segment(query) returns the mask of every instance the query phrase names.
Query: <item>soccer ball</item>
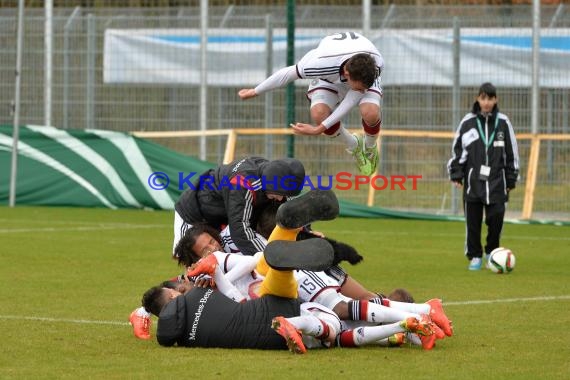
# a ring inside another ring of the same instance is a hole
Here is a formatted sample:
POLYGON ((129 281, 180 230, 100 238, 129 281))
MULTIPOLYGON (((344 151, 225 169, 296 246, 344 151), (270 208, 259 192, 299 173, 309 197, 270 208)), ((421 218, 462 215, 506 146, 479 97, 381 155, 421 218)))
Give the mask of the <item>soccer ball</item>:
POLYGON ((499 247, 492 251, 489 258, 488 264, 488 268, 493 272, 499 274, 505 273, 509 273, 514 270, 516 259, 515 261, 515 256, 509 248, 499 247))

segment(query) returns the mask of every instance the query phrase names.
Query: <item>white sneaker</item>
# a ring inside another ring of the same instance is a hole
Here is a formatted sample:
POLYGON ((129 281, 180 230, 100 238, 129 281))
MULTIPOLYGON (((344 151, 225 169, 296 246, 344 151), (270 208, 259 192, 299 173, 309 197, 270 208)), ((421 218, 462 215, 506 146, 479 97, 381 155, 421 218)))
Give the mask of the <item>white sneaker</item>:
POLYGON ((482 258, 475 257, 471 259, 468 269, 472 271, 480 270, 482 265, 482 258))

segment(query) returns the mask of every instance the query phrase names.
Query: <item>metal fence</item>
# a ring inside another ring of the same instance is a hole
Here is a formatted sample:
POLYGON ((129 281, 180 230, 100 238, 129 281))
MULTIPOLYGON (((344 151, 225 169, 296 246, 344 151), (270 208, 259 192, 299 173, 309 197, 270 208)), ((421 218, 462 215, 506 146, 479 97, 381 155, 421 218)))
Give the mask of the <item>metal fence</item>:
MULTIPOLYGON (((200 8, 143 8, 78 9, 55 8, 53 20, 53 63, 50 110, 52 125, 61 128, 88 129, 93 128, 130 132, 200 130, 200 84, 192 82, 109 81, 105 79, 105 35, 110 30, 123 31, 126 37, 140 30, 200 30, 200 8)), ((468 63, 470 58, 477 59, 478 52, 460 51, 461 67, 457 82, 453 82, 453 73, 444 70, 453 63, 441 59, 434 44, 433 53, 422 51, 413 59, 395 49, 384 55, 383 45, 378 46, 385 58, 383 120, 385 130, 454 131, 459 118, 469 111, 478 86, 494 74, 492 64, 485 72, 483 60, 473 61, 481 77, 470 77, 468 63), (443 67, 443 78, 419 77, 421 83, 395 82, 396 73, 405 79, 410 63, 416 76, 422 66, 443 67)), ((527 38, 532 24, 531 6, 372 6, 368 25, 360 10, 353 7, 316 5, 296 7, 295 30, 322 35, 340 29, 366 30, 370 35, 391 36, 397 41, 404 35, 439 30, 445 38, 452 38, 455 31, 477 30, 479 34, 493 39, 497 31, 507 32, 511 39, 527 38)), ((443 213, 457 212, 452 200, 457 197, 448 183, 445 166, 451 150, 451 140, 402 137, 383 138, 380 172, 386 174, 421 174, 422 178, 417 191, 382 191, 376 193, 374 204, 388 208, 443 213)), ((224 85, 217 82, 207 87, 207 129, 245 128, 284 128, 287 116, 285 89, 245 102, 236 96, 241 85, 231 83, 224 85)), ((45 50, 43 9, 26 10, 25 21, 20 120, 22 124, 45 124, 45 50)), ((567 141, 546 141, 542 146, 533 214, 535 218, 570 219, 570 147, 567 141)), ((509 115, 517 133, 531 133, 531 96, 529 51, 504 48, 494 58, 506 71, 504 85, 498 82, 501 111, 509 115)), ((209 8, 208 36, 235 31, 241 35, 250 31, 252 37, 283 36, 288 21, 285 6, 231 6, 209 8)), ((569 134, 570 87, 566 84, 570 68, 567 61, 555 62, 550 63, 557 71, 543 73, 548 80, 540 92, 539 133, 569 134)), ((0 9, 0 124, 11 124, 16 52, 16 9, 0 9)), ((310 174, 327 174, 353 169, 351 160, 341 145, 326 138, 295 137, 295 155, 305 163, 310 174)), ((251 57, 233 61, 234 55, 207 62, 213 67, 223 64, 233 66, 238 74, 246 77, 252 56, 267 74, 280 67, 284 55, 263 49, 242 54, 251 57)), ((560 42, 567 55, 570 6, 541 6, 541 32, 554 40, 560 35, 568 37, 560 42)), ((241 136, 236 155, 255 154, 276 157, 286 154, 287 138, 282 136, 241 136)), ((530 143, 524 140, 519 142, 522 180, 509 203, 509 216, 520 217, 530 143)), ((169 138, 155 141, 185 154, 199 156, 200 144, 196 138, 169 138)), ((295 88, 295 114, 298 121, 309 121, 308 104, 305 97, 306 86, 302 83, 295 88)), ((209 137, 205 159, 221 163, 225 145, 225 137, 209 137)), ((368 191, 345 191, 339 197, 365 204, 368 191)), ((350 128, 360 127, 359 114, 352 112, 344 122, 350 128)), ((140 62, 150 59, 156 52, 149 48, 134 59, 140 62)), ((121 69, 128 71, 134 61, 127 61, 121 69)), ((182 76, 189 68, 181 66, 178 73, 182 76)))

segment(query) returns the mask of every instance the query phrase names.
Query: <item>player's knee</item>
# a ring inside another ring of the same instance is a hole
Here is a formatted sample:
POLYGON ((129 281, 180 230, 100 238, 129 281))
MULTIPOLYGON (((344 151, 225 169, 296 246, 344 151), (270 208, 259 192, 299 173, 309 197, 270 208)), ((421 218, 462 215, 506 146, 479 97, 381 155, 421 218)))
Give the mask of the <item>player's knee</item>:
POLYGON ((310 110, 311 118, 316 125, 320 124, 331 114, 331 110, 327 105, 323 104, 317 104, 310 108, 310 110))
POLYGON ((374 104, 370 103, 365 103, 360 106, 360 110, 362 119, 367 125, 372 126, 376 124, 381 120, 381 116, 380 107, 374 104))

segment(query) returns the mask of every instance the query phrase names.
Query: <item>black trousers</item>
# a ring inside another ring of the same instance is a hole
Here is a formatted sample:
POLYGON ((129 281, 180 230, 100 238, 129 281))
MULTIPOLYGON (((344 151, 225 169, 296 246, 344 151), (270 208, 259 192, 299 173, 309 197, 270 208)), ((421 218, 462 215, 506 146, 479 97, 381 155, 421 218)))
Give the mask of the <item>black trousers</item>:
POLYGON ((487 231, 486 244, 483 251, 488 254, 497 247, 499 247, 505 212, 505 203, 499 203, 487 205, 480 202, 464 202, 464 212, 466 220, 466 241, 465 254, 468 259, 476 257, 482 257, 483 249, 481 242, 481 235, 483 215, 485 213, 485 223, 487 227, 487 231))

